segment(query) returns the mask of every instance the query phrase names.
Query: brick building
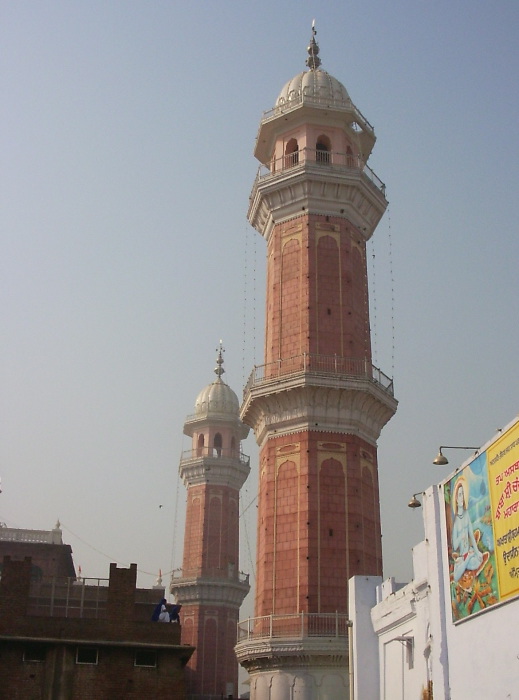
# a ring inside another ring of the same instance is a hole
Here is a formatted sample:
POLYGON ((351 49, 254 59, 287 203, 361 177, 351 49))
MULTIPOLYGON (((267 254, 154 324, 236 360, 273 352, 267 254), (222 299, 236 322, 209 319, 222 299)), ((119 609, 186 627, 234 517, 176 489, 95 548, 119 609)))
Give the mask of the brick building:
POLYGON ((33 577, 31 559, 16 560, 4 556, 0 583, 0 700, 95 700, 172 698, 180 700, 185 698, 184 668, 194 649, 181 643, 181 627, 177 624, 163 624, 150 621, 152 612, 164 590, 136 589, 137 566, 133 564, 127 569, 110 564, 110 580, 33 577))
POLYGON ((76 578, 76 573, 72 557, 72 550, 70 545, 63 543, 59 520, 51 531, 11 528, 0 526, 0 572, 1 574, 3 557, 7 555, 14 559, 23 559, 31 556, 32 564, 32 579, 39 579, 46 577, 55 577, 76 578))

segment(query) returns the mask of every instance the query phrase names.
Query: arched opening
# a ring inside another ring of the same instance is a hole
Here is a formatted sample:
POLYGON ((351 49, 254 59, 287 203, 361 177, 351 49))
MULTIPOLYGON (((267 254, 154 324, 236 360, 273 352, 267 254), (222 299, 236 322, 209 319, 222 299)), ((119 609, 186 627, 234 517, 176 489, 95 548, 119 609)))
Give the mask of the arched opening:
POLYGON ((355 163, 353 154, 352 150, 350 146, 348 146, 346 151, 347 159, 347 166, 351 168, 352 167, 354 167, 355 163))
POLYGON ((203 433, 198 435, 197 448, 197 456, 201 456, 203 455, 204 445, 204 437, 203 433))
POLYGON ((285 149, 284 167, 289 168, 294 166, 298 164, 299 160, 299 151, 297 139, 293 138, 287 142, 285 149))
POLYGON ((217 457, 221 457, 222 451, 222 437, 220 433, 216 433, 214 437, 213 444, 213 446, 216 451, 216 453, 217 457))
POLYGON ((316 161, 320 163, 329 163, 331 160, 331 143, 329 137, 322 135, 318 137, 316 145, 316 161))
POLYGON ((231 455, 232 457, 236 457, 236 441, 234 435, 231 440, 231 455))

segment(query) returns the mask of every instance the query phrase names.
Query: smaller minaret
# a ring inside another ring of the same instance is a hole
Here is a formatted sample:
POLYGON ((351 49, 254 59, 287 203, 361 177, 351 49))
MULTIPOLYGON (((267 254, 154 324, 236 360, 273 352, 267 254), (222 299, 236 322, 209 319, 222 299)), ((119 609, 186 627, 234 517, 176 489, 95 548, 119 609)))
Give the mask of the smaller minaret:
POLYGON ((247 437, 249 429, 239 418, 239 404, 237 396, 223 380, 223 349, 220 344, 215 371, 217 379, 201 391, 196 400, 194 415, 188 416, 184 426, 184 433, 192 438, 191 448, 182 454, 179 471, 187 490, 186 519, 182 570, 173 573, 170 590, 182 608, 183 642, 194 646, 196 650, 187 667, 187 685, 188 697, 205 698, 237 696, 238 665, 234 651, 236 640, 239 608, 249 590, 248 577, 239 572, 239 491, 250 471, 249 458, 241 453, 241 441, 247 437))

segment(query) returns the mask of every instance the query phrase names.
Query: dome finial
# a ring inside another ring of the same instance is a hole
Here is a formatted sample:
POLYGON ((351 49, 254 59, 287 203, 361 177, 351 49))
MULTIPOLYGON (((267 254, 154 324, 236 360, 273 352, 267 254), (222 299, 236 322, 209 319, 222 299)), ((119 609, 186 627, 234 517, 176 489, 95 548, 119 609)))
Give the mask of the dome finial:
POLYGON ((319 47, 315 39, 317 32, 315 28, 315 18, 312 22, 312 35, 309 46, 308 45, 307 50, 309 55, 306 61, 306 65, 312 70, 316 70, 321 64, 321 60, 318 55, 319 53, 319 47))
POLYGON ((221 379, 221 377, 225 371, 223 367, 223 353, 226 351, 223 347, 222 340, 220 340, 219 347, 217 350, 218 353, 216 363, 217 361, 217 366, 214 371, 218 378, 221 379))

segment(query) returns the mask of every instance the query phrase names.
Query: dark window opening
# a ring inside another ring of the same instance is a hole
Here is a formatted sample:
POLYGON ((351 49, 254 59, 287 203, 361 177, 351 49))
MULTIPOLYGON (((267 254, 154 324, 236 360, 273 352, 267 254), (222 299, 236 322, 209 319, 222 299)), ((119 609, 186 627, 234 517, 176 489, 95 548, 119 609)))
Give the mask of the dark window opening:
POLYGON ((31 568, 31 580, 34 581, 40 581, 43 577, 43 572, 40 566, 32 565, 31 568))
POLYGON ((77 647, 76 654, 76 664, 86 664, 97 665, 98 661, 98 649, 95 647, 77 647))
POLYGON ((330 140, 325 136, 320 136, 317 142, 316 147, 316 161, 320 163, 327 163, 331 162, 331 147, 330 140))
POLYGON ((198 438, 197 447, 197 456, 201 456, 203 455, 204 445, 204 436, 203 434, 199 434, 198 438))
POLYGON ((137 650, 135 653, 135 666, 146 667, 157 667, 157 652, 153 650, 137 650))
POLYGON ((46 649, 45 645, 41 644, 28 644, 24 647, 23 654, 23 662, 44 662, 46 659, 46 649))
POLYGON ((222 453, 222 437, 220 433, 216 433, 214 437, 213 445, 216 451, 217 456, 220 457, 222 453))
POLYGON ((288 142, 285 149, 285 167, 288 168, 297 165, 299 162, 299 152, 298 143, 296 139, 292 138, 288 142))
POLYGON ((329 531, 329 536, 333 536, 333 529, 330 528, 329 531))

